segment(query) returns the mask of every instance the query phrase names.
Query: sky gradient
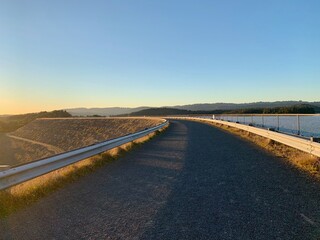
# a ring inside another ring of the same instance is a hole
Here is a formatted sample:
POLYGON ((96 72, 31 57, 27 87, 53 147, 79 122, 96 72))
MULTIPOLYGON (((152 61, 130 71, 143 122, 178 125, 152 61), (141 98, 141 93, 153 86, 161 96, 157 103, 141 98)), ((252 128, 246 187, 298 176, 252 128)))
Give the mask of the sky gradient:
POLYGON ((56 0, 52 1, 1 0, 0 5, 0 114, 10 114, 79 107, 101 107, 118 106, 122 107, 175 105, 198 103, 294 100, 320 101, 320 1, 316 0, 242 0, 174 1, 170 0, 152 1, 107 1, 56 0))

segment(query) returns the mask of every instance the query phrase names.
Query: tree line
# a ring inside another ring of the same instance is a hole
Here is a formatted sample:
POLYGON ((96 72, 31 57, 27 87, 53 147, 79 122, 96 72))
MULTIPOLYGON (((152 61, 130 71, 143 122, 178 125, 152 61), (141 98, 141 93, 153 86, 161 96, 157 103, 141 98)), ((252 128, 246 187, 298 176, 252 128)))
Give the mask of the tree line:
POLYGON ((299 104, 301 105, 296 105, 284 107, 264 108, 248 108, 244 109, 226 110, 199 111, 184 110, 180 109, 170 108, 152 108, 139 111, 128 114, 116 115, 119 116, 157 116, 190 115, 200 115, 223 114, 314 114, 320 110, 313 106, 306 104, 299 104))

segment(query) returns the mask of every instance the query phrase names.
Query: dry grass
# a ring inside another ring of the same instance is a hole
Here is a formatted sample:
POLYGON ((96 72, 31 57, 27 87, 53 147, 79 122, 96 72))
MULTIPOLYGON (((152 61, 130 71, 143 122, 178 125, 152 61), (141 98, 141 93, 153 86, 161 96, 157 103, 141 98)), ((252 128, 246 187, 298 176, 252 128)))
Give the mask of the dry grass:
POLYGON ((52 149, 56 148, 60 150, 60 152, 68 151, 83 147, 113 138, 115 138, 132 133, 157 125, 160 121, 159 119, 145 118, 67 118, 63 119, 39 119, 30 123, 10 134, 14 136, 23 138, 30 141, 29 142, 10 138, 4 135, 5 134, 0 135, 0 164, 16 165, 16 164, 29 162, 35 160, 51 156, 57 154, 52 149), (32 143, 32 141, 43 143, 43 145, 32 143), (45 147, 49 145, 52 146, 51 148, 45 147))
POLYGON ((314 176, 320 179, 320 159, 317 157, 286 145, 260 136, 249 132, 222 124, 214 123, 209 124, 223 129, 227 131, 237 135, 249 141, 254 143, 263 148, 271 152, 277 156, 284 159, 289 163, 299 169, 312 174, 314 176))
POLYGON ((12 133, 15 136, 21 137, 55 146, 64 150, 67 151, 97 143, 108 139, 115 138, 128 134, 140 131, 153 126, 160 122, 159 120, 147 118, 132 119, 126 118, 124 119, 120 118, 116 118, 76 119, 39 119, 32 122, 12 133))
POLYGON ((55 154, 55 152, 49 150, 43 146, 11 138, 0 132, 0 164, 7 165, 17 165, 17 164, 29 162, 33 160, 51 156, 55 154))
POLYGON ((108 163, 117 159, 133 148, 149 140, 159 133, 165 130, 165 127, 163 129, 136 140, 134 142, 128 143, 100 154, 63 168, 52 172, 34 179, 10 188, 6 190, 0 191, 0 218, 8 215, 35 202, 39 199, 70 183, 75 181, 81 177, 93 172, 96 169, 108 163))

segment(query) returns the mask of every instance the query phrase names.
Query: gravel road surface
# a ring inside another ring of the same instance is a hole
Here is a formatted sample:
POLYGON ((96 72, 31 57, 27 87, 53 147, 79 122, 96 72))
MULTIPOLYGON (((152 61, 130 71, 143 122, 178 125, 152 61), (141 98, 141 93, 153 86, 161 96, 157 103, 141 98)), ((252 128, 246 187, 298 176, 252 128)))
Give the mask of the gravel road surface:
POLYGON ((0 239, 209 239, 320 239, 320 183, 295 169, 282 160, 248 142, 214 127, 199 123, 174 120, 166 132, 130 152, 126 156, 63 188, 5 219, 0 220, 0 239))

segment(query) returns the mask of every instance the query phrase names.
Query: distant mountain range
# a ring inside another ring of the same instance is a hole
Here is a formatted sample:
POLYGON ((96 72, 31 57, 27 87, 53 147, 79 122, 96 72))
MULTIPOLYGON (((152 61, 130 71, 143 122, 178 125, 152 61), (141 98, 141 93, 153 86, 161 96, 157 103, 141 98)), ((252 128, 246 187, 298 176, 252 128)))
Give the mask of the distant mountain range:
POLYGON ((282 107, 266 108, 246 108, 242 109, 224 110, 199 111, 184 110, 173 108, 150 108, 124 115, 116 115, 119 116, 161 116, 194 115, 200 115, 223 114, 312 114, 317 113, 317 109, 320 110, 320 108, 307 104, 300 104, 296 105, 282 107))
POLYGON ((277 101, 275 102, 262 102, 242 103, 238 104, 234 103, 211 103, 197 104, 172 106, 168 106, 168 107, 173 108, 186 110, 197 111, 205 111, 224 110, 234 110, 238 109, 259 108, 268 108, 283 107, 287 107, 291 106, 296 105, 306 104, 315 106, 320 107, 320 101, 318 102, 296 101, 277 101))
MULTIPOLYGON (((262 102, 242 103, 238 104, 234 103, 208 103, 198 104, 184 105, 170 106, 166 106, 166 108, 171 108, 189 111, 199 111, 203 112, 206 111, 229 110, 245 109, 256 108, 268 108, 287 107, 291 106, 296 105, 306 104, 314 106, 316 110, 316 112, 320 112, 320 102, 294 101, 278 101, 274 102, 262 102)), ((142 106, 144 107, 130 108, 111 107, 105 108, 80 108, 64 109, 72 115, 75 116, 92 116, 96 115, 103 116, 124 115, 128 115, 134 112, 137 112, 151 108, 151 107, 142 106)))
POLYGON ((118 115, 116 116, 159 116, 186 115, 191 115, 198 114, 196 115, 220 114, 223 112, 219 110, 209 111, 197 111, 185 110, 173 108, 168 108, 164 107, 162 108, 150 108, 128 114, 118 115))

